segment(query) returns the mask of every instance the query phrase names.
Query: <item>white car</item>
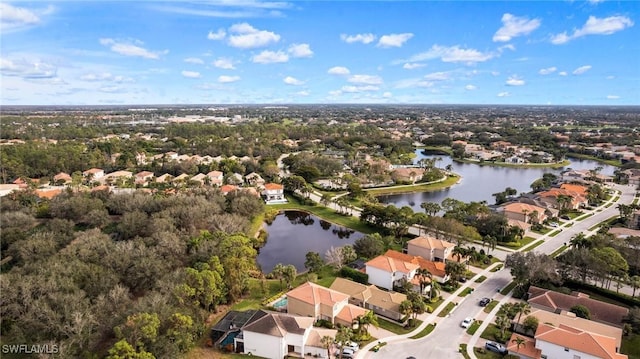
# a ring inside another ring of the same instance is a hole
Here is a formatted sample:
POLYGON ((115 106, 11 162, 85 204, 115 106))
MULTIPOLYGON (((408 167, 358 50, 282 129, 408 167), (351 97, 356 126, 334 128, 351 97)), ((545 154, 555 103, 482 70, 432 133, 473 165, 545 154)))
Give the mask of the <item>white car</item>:
POLYGON ((470 317, 466 317, 461 323, 460 326, 463 328, 467 328, 473 323, 474 319, 470 317))

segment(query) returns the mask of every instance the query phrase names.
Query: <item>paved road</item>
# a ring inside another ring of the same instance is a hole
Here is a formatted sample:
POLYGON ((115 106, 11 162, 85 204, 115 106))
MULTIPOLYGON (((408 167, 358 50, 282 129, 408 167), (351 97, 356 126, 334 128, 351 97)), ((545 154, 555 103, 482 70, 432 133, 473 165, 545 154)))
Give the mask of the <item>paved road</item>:
MULTIPOLYGON (((497 288, 502 288, 512 280, 509 270, 502 270, 494 273, 485 271, 484 275, 489 278, 482 283, 467 282, 465 286, 471 286, 475 288, 474 292, 460 302, 453 313, 447 318, 439 318, 433 315, 427 317, 422 327, 428 323, 437 322, 435 330, 426 337, 414 340, 407 338, 411 335, 388 338, 384 338, 388 343, 377 353, 367 351, 370 346, 364 348, 358 354, 357 358, 404 358, 411 356, 418 358, 460 358, 458 351, 459 343, 468 343, 468 354, 475 359, 472 349, 474 345, 482 345, 482 340, 478 341, 480 334, 493 318, 498 309, 499 305, 487 316, 476 303, 483 297, 497 298, 504 302, 510 299, 497 293, 497 288), (482 326, 472 338, 458 324, 466 317, 487 317, 482 326)), ((535 248, 536 252, 550 254, 565 243, 569 242, 575 235, 582 232, 592 234, 588 229, 605 220, 619 214, 616 204, 632 204, 636 192, 633 186, 613 185, 612 188, 621 192, 620 199, 609 207, 602 206, 594 211, 592 216, 581 221, 569 221, 562 226, 563 231, 554 237, 540 236, 546 242, 535 248)), ((496 251, 495 256, 504 259, 509 252, 505 251, 496 251)), ((418 328, 414 333, 419 332, 422 328, 418 328)), ((622 291, 631 290, 624 287, 622 291)))

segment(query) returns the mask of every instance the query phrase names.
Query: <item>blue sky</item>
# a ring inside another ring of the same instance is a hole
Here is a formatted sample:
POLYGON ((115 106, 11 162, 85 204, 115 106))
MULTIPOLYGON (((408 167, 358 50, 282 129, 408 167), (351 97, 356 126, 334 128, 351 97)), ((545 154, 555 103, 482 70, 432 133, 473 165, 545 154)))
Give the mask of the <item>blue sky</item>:
POLYGON ((137 104, 331 103, 512 104, 591 105, 640 105, 640 1, 548 1, 528 2, 506 1, 309 1, 208 0, 175 2, 129 1, 100 2, 96 1, 0 2, 0 48, 1 104, 8 105, 137 104))

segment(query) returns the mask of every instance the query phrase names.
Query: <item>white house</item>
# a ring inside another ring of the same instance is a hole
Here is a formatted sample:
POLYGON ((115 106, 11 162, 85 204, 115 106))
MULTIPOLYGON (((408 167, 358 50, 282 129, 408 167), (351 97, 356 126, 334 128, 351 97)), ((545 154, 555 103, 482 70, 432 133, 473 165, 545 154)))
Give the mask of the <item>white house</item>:
POLYGON ((105 176, 105 174, 104 170, 97 168, 92 168, 90 169, 82 172, 84 177, 90 177, 91 175, 91 179, 94 180, 101 178, 105 176))
POLYGON ((381 255, 372 259, 366 263, 366 272, 369 277, 369 283, 389 290, 393 290, 394 285, 404 278, 408 281, 412 280, 418 268, 420 268, 419 265, 383 255, 381 255))
POLYGON ((279 184, 273 183, 266 183, 263 190, 262 194, 265 198, 266 204, 277 203, 282 203, 287 201, 284 195, 284 186, 279 184))
POLYGON ((627 355, 618 353, 619 348, 616 347, 616 342, 615 338, 600 335, 561 324, 557 327, 551 326, 544 323, 540 323, 535 335, 535 347, 540 350, 543 358, 564 359, 628 359, 627 355))
POLYGON ((253 355, 266 358, 280 359, 292 354, 299 356, 309 355, 327 358, 327 350, 323 348, 320 339, 325 336, 335 337, 336 330, 313 327, 315 318, 296 316, 280 313, 270 313, 243 328, 242 335, 244 354, 253 355))

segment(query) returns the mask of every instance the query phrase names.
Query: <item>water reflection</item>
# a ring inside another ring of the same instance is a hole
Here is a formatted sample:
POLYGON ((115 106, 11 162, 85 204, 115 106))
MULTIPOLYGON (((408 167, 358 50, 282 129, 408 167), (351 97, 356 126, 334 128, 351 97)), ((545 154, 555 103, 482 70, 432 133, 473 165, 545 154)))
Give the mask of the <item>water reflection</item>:
MULTIPOLYGON (((381 203, 393 204, 399 207, 409 206, 415 211, 422 211, 420 204, 424 202, 433 202, 440 203, 447 198, 452 198, 467 202, 474 201, 478 202, 485 201, 490 204, 496 203, 492 194, 503 191, 508 187, 514 188, 520 193, 531 191, 530 184, 545 173, 550 172, 558 175, 563 169, 539 168, 521 168, 486 166, 454 162, 450 156, 440 155, 424 155, 420 150, 416 150, 415 164, 421 159, 442 159, 436 161, 436 166, 443 168, 451 164, 453 172, 462 175, 460 182, 454 186, 443 190, 432 192, 425 192, 407 193, 392 195, 386 195, 378 197, 381 203)), ((600 173, 608 175, 613 175, 615 167, 598 163, 590 160, 571 159, 571 164, 564 169, 571 168, 575 170, 593 169, 601 165, 602 169, 600 173)))
POLYGON ((308 213, 297 211, 287 211, 278 215, 270 225, 264 225, 264 229, 268 232, 268 238, 266 244, 260 249, 257 261, 264 273, 269 273, 277 263, 293 264, 299 272, 305 270, 304 263, 306 253, 311 251, 316 252, 323 256, 332 247, 338 247, 346 245, 352 245, 357 239, 361 238, 363 234, 350 229, 332 224, 308 213))

